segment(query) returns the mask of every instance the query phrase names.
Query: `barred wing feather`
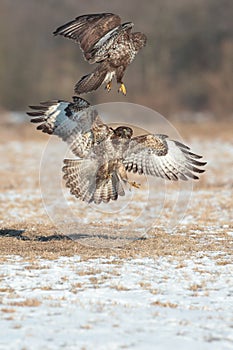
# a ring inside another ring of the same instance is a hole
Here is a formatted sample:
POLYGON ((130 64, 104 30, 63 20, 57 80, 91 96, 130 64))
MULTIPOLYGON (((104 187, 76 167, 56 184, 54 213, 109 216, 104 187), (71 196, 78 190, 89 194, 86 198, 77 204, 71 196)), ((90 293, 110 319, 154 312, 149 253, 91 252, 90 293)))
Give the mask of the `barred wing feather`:
POLYGON ((190 148, 178 141, 171 140, 165 135, 143 135, 132 139, 128 149, 125 153, 123 162, 127 171, 142 174, 155 176, 174 181, 181 180, 196 179, 200 178, 196 175, 205 171, 201 167, 207 164, 198 160, 202 157, 190 151, 190 148))

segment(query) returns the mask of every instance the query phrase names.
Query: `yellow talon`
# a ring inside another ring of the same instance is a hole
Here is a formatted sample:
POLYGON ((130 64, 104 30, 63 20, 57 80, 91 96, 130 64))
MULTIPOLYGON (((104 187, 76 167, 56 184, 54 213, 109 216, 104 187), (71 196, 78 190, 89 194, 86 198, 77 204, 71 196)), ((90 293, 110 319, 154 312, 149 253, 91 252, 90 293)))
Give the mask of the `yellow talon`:
POLYGON ((106 88, 109 93, 111 90, 111 88, 112 84, 110 80, 109 84, 108 82, 105 88, 105 90, 106 88))
POLYGON ((120 86, 120 87, 118 91, 118 92, 122 92, 124 96, 125 94, 126 96, 126 88, 124 84, 122 82, 120 86))
POLYGON ((134 182, 129 182, 129 183, 131 186, 136 188, 140 188, 141 185, 133 181, 134 182))

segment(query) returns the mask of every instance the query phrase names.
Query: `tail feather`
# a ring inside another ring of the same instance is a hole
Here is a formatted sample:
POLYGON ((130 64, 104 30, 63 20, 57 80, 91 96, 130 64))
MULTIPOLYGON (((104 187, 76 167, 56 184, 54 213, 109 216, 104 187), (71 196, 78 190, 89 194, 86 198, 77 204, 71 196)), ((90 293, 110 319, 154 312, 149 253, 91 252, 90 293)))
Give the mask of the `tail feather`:
POLYGON ((120 196, 124 196, 125 194, 125 193, 122 183, 119 179, 118 175, 114 172, 112 178, 113 187, 115 188, 118 195, 120 196))
POLYGON ((110 177, 107 181, 108 182, 104 181, 95 191, 94 194, 93 199, 96 204, 100 204, 102 202, 107 203, 111 200, 110 199, 115 200, 119 197, 118 196, 116 188, 113 185, 112 180, 110 177))
POLYGON ((125 194, 121 181, 118 176, 114 171, 106 182, 105 180, 95 191, 94 196, 94 201, 96 204, 100 204, 102 202, 107 203, 111 200, 117 200, 119 195, 124 196, 125 194))
POLYGON ((75 87, 75 93, 79 95, 81 94, 90 92, 99 88, 103 83, 108 72, 107 67, 103 64, 99 64, 97 68, 91 73, 82 77, 76 84, 75 87))

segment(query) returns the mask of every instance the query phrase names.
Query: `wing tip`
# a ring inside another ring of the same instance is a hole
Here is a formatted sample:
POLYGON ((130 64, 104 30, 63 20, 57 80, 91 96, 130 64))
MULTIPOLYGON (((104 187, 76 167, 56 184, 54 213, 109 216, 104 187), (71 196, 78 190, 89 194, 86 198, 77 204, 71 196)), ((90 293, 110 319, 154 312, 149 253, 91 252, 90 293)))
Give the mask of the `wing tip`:
POLYGON ((57 36, 59 33, 58 28, 52 32, 53 36, 57 36))

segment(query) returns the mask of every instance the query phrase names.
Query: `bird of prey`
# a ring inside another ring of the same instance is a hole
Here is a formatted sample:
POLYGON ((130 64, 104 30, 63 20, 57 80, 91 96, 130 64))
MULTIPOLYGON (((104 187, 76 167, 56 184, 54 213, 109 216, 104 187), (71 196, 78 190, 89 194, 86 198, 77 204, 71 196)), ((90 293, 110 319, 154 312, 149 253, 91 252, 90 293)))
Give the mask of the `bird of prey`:
POLYGON ((179 180, 198 179, 198 174, 205 172, 203 167, 206 163, 199 159, 203 157, 192 152, 189 147, 178 141, 171 140, 168 136, 160 134, 150 134, 133 137, 133 130, 127 126, 120 126, 114 129, 102 121, 95 108, 91 107, 88 102, 79 97, 74 97, 73 102, 61 101, 47 101, 38 106, 32 106, 33 112, 27 112, 32 118, 31 122, 40 123, 37 128, 49 134, 53 134, 58 136, 68 143, 76 158, 64 159, 63 169, 65 182, 71 193, 81 200, 88 203, 93 202, 98 204, 102 202, 107 203, 125 194, 125 189, 130 186, 139 187, 137 183, 129 181, 127 174, 129 172, 160 177, 169 180, 179 180))
POLYGON ((119 91, 126 95, 126 88, 123 82, 123 78, 126 68, 133 60, 138 52, 146 43, 146 36, 140 32, 136 32, 132 33, 133 23, 129 22, 121 24, 121 18, 117 15, 110 13, 102 13, 98 14, 90 14, 80 16, 56 29, 53 34, 63 36, 72 39, 79 44, 83 52, 85 58, 90 64, 99 63, 93 72, 82 77, 75 86, 75 94, 80 94, 87 93, 97 89, 100 85, 105 84, 106 89, 110 92, 113 77, 115 76, 118 84, 120 84, 119 91))

